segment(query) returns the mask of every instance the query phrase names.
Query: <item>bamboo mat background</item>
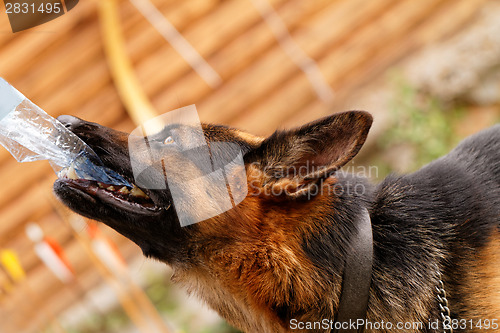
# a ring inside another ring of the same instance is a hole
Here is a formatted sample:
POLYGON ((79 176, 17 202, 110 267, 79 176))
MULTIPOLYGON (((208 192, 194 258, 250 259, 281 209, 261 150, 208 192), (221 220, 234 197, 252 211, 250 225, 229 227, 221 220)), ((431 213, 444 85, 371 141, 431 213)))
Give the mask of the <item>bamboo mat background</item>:
MULTIPOLYGON (((285 24, 295 41, 318 65, 326 81, 336 94, 331 104, 320 101, 306 76, 281 48, 269 27, 249 0, 218 1, 214 0, 155 0, 154 2, 165 16, 221 76, 222 84, 216 89, 210 88, 185 61, 137 11, 128 1, 120 1, 120 16, 128 53, 140 82, 159 114, 195 103, 202 121, 229 124, 263 136, 277 129, 294 126, 334 112, 357 106, 344 104, 356 96, 356 91, 417 50, 448 37, 464 28, 486 0, 313 0, 269 0, 285 24)), ((75 9, 60 18, 28 31, 11 34, 6 15, 0 15, 0 75, 51 115, 70 114, 121 130, 130 131, 135 127, 124 109, 112 81, 100 37, 100 30, 95 1, 81 1, 75 9)), ((47 323, 47 316, 40 308, 50 308, 55 314, 64 310, 78 298, 48 272, 34 254, 32 243, 25 237, 24 228, 29 221, 38 221, 44 231, 63 245, 84 289, 89 289, 99 283, 100 279, 90 262, 72 236, 69 227, 61 221, 50 204, 51 186, 55 176, 47 161, 18 164, 4 149, 0 149, 0 246, 16 250, 29 276, 29 284, 37 293, 30 294, 25 283, 0 300, 0 332, 34 331, 47 323)), ((127 240, 112 231, 106 230, 129 260, 141 254, 139 250, 127 240)))

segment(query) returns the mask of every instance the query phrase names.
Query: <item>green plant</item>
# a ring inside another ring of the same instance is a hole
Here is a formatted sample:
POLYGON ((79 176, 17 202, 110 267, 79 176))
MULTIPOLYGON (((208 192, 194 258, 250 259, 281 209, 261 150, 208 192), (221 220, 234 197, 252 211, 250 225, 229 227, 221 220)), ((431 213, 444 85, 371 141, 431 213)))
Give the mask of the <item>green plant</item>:
POLYGON ((456 124, 462 117, 464 113, 464 106, 447 104, 432 96, 421 93, 407 83, 400 79, 395 79, 396 98, 391 103, 391 118, 394 122, 378 140, 377 144, 380 151, 388 151, 398 149, 402 152, 410 150, 408 154, 402 154, 398 156, 376 161, 380 166, 382 173, 387 173, 397 163, 393 159, 401 158, 412 159, 404 163, 410 169, 405 171, 412 171, 433 160, 445 154, 458 143, 460 139, 455 133, 456 124))

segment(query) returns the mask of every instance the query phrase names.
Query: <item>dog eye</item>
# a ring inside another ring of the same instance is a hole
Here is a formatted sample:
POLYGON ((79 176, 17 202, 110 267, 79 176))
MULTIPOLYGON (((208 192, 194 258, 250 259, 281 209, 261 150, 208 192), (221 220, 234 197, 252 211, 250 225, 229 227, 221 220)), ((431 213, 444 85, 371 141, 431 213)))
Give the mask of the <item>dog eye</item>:
POLYGON ((175 140, 170 136, 168 136, 163 142, 164 145, 168 145, 175 144, 175 140))

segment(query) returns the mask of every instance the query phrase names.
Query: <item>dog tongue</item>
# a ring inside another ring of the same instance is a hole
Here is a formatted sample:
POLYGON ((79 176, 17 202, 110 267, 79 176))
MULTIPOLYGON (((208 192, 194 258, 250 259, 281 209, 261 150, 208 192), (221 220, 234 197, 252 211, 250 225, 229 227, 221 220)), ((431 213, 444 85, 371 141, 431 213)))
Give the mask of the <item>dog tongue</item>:
POLYGON ((47 159, 56 172, 70 168, 74 169, 79 178, 94 180, 113 185, 123 185, 133 187, 124 178, 109 168, 105 167, 95 152, 82 140, 58 121, 47 114, 0 77, 0 143, 15 157, 18 162, 26 162, 47 159))

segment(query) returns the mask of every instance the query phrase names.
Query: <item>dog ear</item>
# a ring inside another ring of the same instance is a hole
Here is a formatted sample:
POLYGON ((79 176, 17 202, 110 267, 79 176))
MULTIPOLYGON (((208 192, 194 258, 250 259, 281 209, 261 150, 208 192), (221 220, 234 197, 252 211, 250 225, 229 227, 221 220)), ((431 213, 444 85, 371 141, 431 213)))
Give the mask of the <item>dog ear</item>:
POLYGON ((305 125, 299 128, 287 131, 275 133, 264 141, 255 152, 260 164, 260 168, 263 173, 262 187, 266 193, 280 193, 292 197, 298 197, 308 194, 313 186, 339 169, 353 158, 358 152, 364 143, 373 120, 369 113, 362 111, 348 111, 330 116, 305 125))

